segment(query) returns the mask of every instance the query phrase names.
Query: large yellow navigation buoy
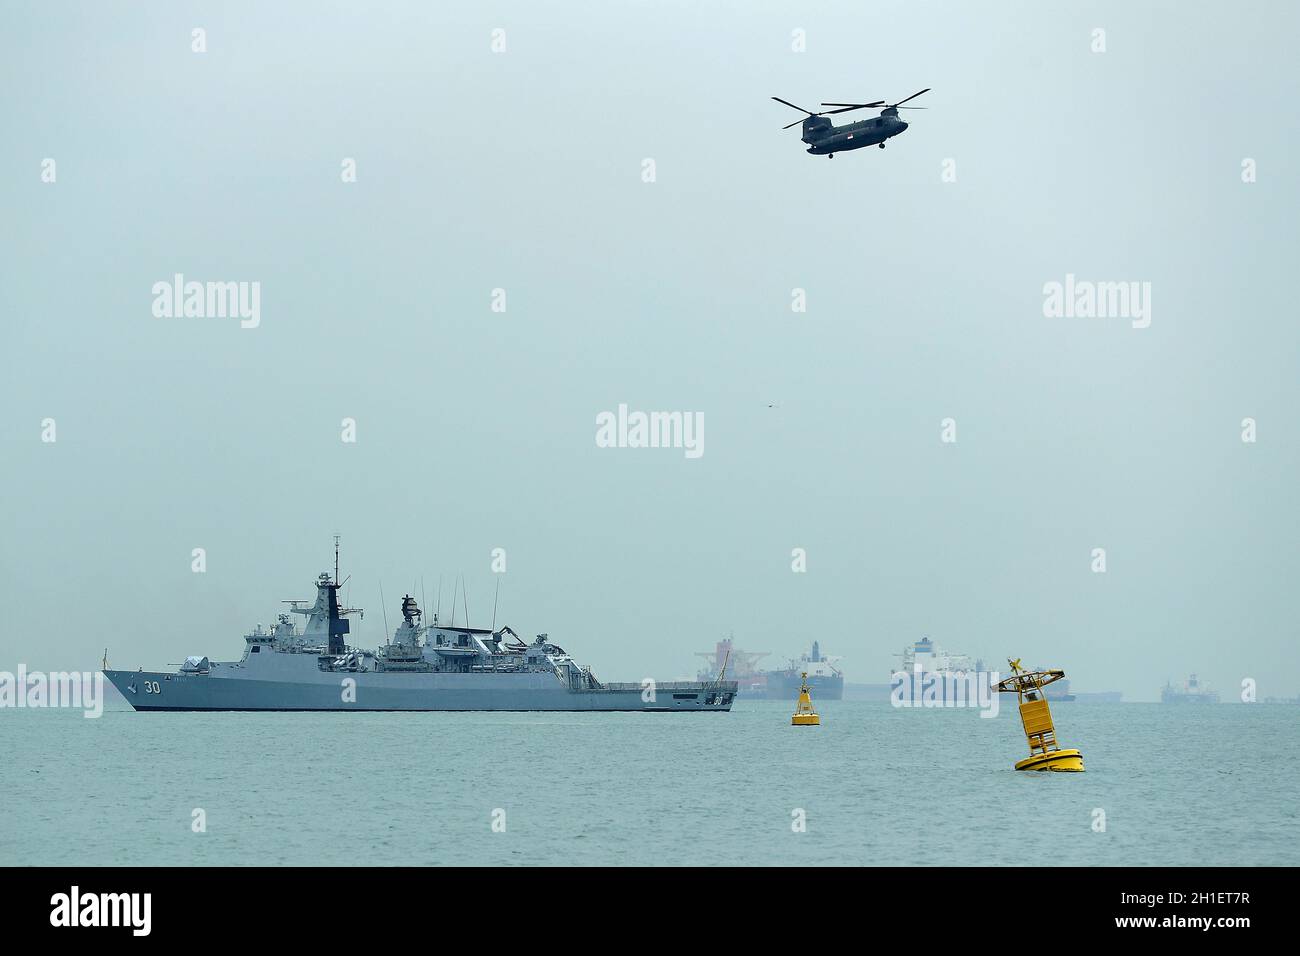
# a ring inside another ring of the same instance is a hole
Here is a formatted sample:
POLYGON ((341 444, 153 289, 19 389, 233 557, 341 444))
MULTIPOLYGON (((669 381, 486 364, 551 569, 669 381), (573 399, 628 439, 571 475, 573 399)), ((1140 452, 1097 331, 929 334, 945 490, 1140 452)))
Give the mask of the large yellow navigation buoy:
POLYGON ((1081 752, 1076 749, 1060 749, 1056 741, 1054 727, 1048 703, 1043 691, 1043 687, 1065 677, 1063 670, 1027 671, 1020 666, 1020 659, 1008 660, 1013 674, 996 685, 998 692, 1017 694, 1020 713, 1031 756, 1016 763, 1015 770, 1084 771, 1081 752))
POLYGON ((810 697, 810 689, 807 682, 807 672, 802 672, 802 681, 796 711, 792 717, 792 726, 815 726, 820 724, 819 715, 814 711, 810 697))

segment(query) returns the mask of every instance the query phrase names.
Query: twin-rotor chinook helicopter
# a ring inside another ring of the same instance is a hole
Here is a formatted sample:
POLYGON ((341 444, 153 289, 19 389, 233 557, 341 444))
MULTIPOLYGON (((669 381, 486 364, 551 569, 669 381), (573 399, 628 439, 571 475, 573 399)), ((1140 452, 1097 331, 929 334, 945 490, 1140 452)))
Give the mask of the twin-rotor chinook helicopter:
POLYGON ((894 104, 878 101, 862 104, 826 103, 819 104, 838 108, 816 113, 809 111, 778 97, 772 99, 807 114, 806 118, 782 128, 786 130, 802 122, 802 141, 808 145, 808 153, 832 157, 836 151, 844 151, 876 145, 884 149, 886 140, 905 131, 910 125, 899 117, 898 109, 925 109, 925 107, 908 107, 902 105, 931 89, 927 88, 894 104), (883 107, 879 117, 860 121, 836 127, 826 116, 867 108, 883 107))

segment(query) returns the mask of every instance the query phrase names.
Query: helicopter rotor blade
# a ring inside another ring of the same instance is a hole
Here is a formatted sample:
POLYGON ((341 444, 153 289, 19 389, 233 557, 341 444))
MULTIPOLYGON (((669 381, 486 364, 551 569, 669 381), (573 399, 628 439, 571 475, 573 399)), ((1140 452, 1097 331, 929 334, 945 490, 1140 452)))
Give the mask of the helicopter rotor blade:
MULTIPOLYGON (((840 103, 840 109, 828 109, 825 116, 832 116, 837 113, 851 113, 856 109, 874 109, 877 107, 883 107, 884 103, 860 103, 856 104, 844 103, 840 103)), ((823 103, 824 107, 828 107, 834 104, 828 103, 823 103)))
POLYGON ((773 96, 772 99, 783 104, 810 115, 816 115, 814 113, 778 97, 773 96))
POLYGON ((929 92, 931 88, 926 88, 894 104, 891 104, 892 107, 896 108, 902 104, 907 102, 921 95, 926 92, 929 92))
MULTIPOLYGON (((818 115, 830 115, 866 108, 875 108, 884 107, 888 109, 929 109, 926 107, 912 107, 908 106, 896 107, 890 107, 886 104, 882 103, 876 103, 851 106, 845 106, 840 109, 830 110, 818 115)), ((827 106, 832 104, 823 104, 827 106)))
POLYGON ((795 126, 801 125, 806 120, 799 120, 782 127, 782 131, 783 130, 789 129, 795 126))
POLYGON ((884 100, 860 104, 844 103, 822 103, 819 105, 852 108, 860 108, 880 106, 886 105, 884 100))

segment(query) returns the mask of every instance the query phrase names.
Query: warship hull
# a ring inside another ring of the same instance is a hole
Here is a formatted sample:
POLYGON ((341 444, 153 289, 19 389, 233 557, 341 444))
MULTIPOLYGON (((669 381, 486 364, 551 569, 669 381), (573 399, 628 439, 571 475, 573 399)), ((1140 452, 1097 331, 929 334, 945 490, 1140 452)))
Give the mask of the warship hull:
POLYGON ((208 674, 105 670, 105 676, 136 711, 647 711, 729 711, 736 692, 735 682, 676 682, 656 684, 653 695, 637 684, 606 684, 596 688, 571 689, 550 673, 354 673, 321 671, 311 656, 276 654, 266 666, 253 668, 242 664, 214 664, 208 674))
POLYGON ((419 603, 409 594, 402 599, 402 622, 384 645, 373 651, 348 646, 345 639, 351 630, 348 616, 362 611, 339 605, 338 540, 336 536, 334 576, 324 571, 317 578, 315 604, 295 600, 270 631, 259 625, 244 636, 245 652, 239 661, 215 662, 204 656, 189 656, 176 672, 111 670, 104 654, 103 675, 136 711, 465 711, 660 712, 729 711, 737 691, 737 681, 603 683, 543 633, 528 645, 509 627, 487 629, 440 624, 435 613, 433 625, 425 625, 419 603), (291 622, 292 613, 308 618, 302 631, 291 622))

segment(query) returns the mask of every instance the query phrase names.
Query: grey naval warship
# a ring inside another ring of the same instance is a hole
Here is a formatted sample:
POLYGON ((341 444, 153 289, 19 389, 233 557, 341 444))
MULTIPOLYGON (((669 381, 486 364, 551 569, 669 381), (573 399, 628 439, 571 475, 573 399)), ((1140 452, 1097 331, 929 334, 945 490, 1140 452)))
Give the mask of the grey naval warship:
POLYGON ((407 594, 401 603, 402 618, 389 643, 371 652, 346 645, 350 616, 360 610, 340 607, 337 553, 334 577, 323 571, 316 581, 317 596, 313 605, 295 601, 269 630, 259 625, 246 635, 243 656, 236 662, 218 662, 191 655, 176 672, 103 670, 107 678, 137 711, 730 711, 737 689, 737 681, 603 683, 542 633, 528 644, 509 628, 491 629, 439 624, 437 617, 427 626, 417 602, 407 594), (300 629, 291 618, 294 612, 307 619, 300 629))

